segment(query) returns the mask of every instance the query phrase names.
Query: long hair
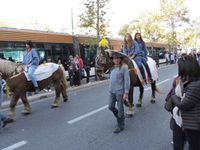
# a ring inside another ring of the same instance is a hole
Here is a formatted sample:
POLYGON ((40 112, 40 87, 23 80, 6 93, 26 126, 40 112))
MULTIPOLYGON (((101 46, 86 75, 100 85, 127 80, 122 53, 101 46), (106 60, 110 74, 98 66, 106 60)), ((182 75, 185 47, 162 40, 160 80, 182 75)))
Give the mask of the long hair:
POLYGON ((140 35, 140 42, 144 42, 142 37, 141 34, 142 33, 137 32, 134 37, 134 40, 138 42, 139 42, 136 37, 138 35, 140 35))
POLYGON ((187 55, 183 55, 178 61, 178 74, 181 78, 182 79, 184 80, 195 81, 200 79, 200 69, 199 65, 197 61, 194 57, 187 55))
POLYGON ((130 33, 126 33, 124 37, 124 47, 127 48, 127 46, 128 42, 132 44, 130 45, 134 45, 134 41, 130 33), (126 40, 126 36, 129 36, 130 37, 129 41, 126 40))

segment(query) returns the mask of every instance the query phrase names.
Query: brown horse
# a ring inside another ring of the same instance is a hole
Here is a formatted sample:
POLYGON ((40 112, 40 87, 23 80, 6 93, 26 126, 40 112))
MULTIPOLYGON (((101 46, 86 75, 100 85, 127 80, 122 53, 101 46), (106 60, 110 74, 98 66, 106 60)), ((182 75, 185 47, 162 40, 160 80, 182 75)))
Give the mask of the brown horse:
MULTIPOLYGON (((135 68, 133 64, 131 59, 125 55, 123 54, 122 53, 124 60, 123 58, 123 63, 125 63, 128 67, 131 82, 129 83, 131 84, 129 94, 129 108, 127 112, 127 114, 129 117, 133 116, 134 113, 133 108, 134 104, 133 103, 133 95, 134 87, 139 87, 140 93, 139 97, 138 102, 136 105, 137 107, 141 107, 142 106, 142 102, 144 90, 144 88, 140 81, 138 76, 135 70, 135 68)), ((106 50, 102 47, 99 49, 101 50, 99 55, 97 56, 96 61, 96 68, 97 76, 101 79, 105 79, 105 72, 109 70, 109 69, 113 67, 113 63, 111 57, 110 58, 112 52, 114 52, 110 50, 106 50)), ((155 91, 157 91, 156 85, 156 81, 153 81, 151 84, 152 93, 151 98, 151 103, 155 103, 155 91)))
MULTIPOLYGON (((33 85, 31 81, 27 81, 27 79, 24 72, 23 71, 23 66, 9 61, 0 59, 0 71, 2 75, 2 78, 6 81, 11 92, 10 112, 8 114, 9 117, 12 118, 15 116, 15 107, 20 97, 24 105, 24 109, 22 113, 26 115, 31 113, 31 108, 26 95, 26 92, 32 92, 35 90, 33 85)), ((63 67, 59 66, 57 70, 49 77, 40 81, 38 81, 39 89, 41 90, 48 86, 48 85, 52 83, 54 85, 56 97, 53 104, 52 103, 52 108, 58 107, 60 102, 60 94, 62 93, 63 98, 66 103, 68 99, 66 88, 67 90, 67 85, 63 67)))

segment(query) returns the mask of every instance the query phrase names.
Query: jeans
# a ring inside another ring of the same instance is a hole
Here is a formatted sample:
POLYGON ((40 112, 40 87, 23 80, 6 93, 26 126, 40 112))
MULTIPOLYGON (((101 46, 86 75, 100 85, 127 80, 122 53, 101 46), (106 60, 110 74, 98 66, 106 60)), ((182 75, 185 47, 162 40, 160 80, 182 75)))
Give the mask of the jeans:
POLYGON ((141 57, 141 61, 142 63, 145 67, 148 74, 148 76, 151 80, 152 77, 149 66, 148 67, 147 60, 143 57, 141 57))
POLYGON ((123 128, 124 128, 125 120, 124 113, 123 98, 123 94, 118 94, 110 93, 109 108, 113 113, 117 120, 118 127, 123 128), (115 105, 117 101, 117 107, 116 109, 115 105))
POLYGON ((37 84, 36 78, 34 74, 35 70, 36 70, 37 66, 33 65, 29 67, 28 68, 28 75, 31 79, 32 83, 33 83, 34 87, 38 87, 38 82, 37 84))
POLYGON ((141 73, 143 79, 145 80, 146 79, 144 69, 142 65, 142 57, 141 57, 138 56, 134 58, 135 61, 141 73))

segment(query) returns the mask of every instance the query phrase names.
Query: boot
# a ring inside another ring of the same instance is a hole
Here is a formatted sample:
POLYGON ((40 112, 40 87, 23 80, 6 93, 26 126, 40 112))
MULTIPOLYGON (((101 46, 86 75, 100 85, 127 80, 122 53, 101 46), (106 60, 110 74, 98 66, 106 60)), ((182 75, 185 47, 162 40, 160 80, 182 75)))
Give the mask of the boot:
POLYGON ((124 130, 124 127, 118 127, 112 132, 116 134, 119 133, 124 130))

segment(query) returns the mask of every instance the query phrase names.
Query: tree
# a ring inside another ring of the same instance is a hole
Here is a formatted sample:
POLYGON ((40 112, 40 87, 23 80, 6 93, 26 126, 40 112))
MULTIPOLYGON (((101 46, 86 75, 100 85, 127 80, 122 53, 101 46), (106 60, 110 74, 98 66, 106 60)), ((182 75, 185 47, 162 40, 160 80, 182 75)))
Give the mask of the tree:
POLYGON ((184 4, 185 0, 160 0, 160 4, 161 12, 163 19, 163 20, 169 28, 170 29, 169 33, 172 33, 167 35, 167 40, 168 38, 170 46, 173 50, 175 46, 176 48, 177 42, 177 33, 176 29, 183 25, 184 23, 188 23, 189 22, 188 11, 184 4))
MULTIPOLYGON (((134 34, 137 32, 143 33, 142 34, 143 38, 146 40, 150 41, 151 43, 153 42, 157 42, 161 40, 164 37, 163 32, 164 29, 161 26, 161 19, 162 19, 160 15, 156 12, 148 12, 148 14, 143 14, 138 17, 141 19, 134 19, 130 24, 126 24, 120 29, 119 34, 119 35, 124 36, 126 32, 128 32, 134 34)), ((153 45, 152 46, 153 48, 153 45)))
POLYGON ((83 4, 85 8, 85 12, 84 12, 79 16, 80 20, 79 19, 80 23, 79 27, 84 28, 90 32, 95 31, 98 38, 101 36, 105 36, 107 33, 108 22, 106 20, 106 10, 108 9, 107 7, 109 0, 85 0, 83 3, 83 4))

